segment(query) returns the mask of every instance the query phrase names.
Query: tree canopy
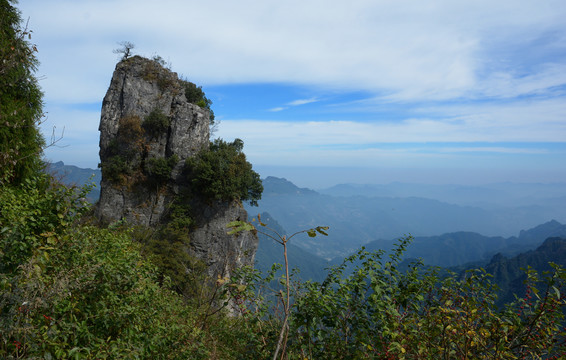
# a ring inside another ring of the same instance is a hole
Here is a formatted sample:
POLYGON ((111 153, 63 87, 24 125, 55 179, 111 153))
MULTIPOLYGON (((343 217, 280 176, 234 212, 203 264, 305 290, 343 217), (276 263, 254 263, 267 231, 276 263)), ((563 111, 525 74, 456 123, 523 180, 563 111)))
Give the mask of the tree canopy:
POLYGON ((41 157, 44 141, 39 130, 39 124, 43 115, 42 108, 42 94, 37 79, 34 75, 38 65, 35 55, 36 47, 28 41, 31 39, 31 31, 21 25, 21 14, 12 4, 16 1, 0 0, 0 147, 0 183, 19 183, 25 178, 38 171, 42 167, 41 157))

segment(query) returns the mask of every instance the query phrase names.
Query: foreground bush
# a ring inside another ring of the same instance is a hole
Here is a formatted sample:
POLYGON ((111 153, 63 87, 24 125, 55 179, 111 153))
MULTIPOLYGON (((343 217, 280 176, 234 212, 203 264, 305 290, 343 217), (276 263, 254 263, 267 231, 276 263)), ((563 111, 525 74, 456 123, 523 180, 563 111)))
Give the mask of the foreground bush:
POLYGON ((176 357, 189 354, 199 334, 194 327, 194 318, 176 295, 158 286, 155 271, 141 256, 127 235, 91 227, 81 227, 60 235, 54 235, 49 241, 52 245, 39 250, 32 259, 23 265, 17 275, 10 279, 4 277, 3 290, 0 302, 2 306, 2 330, 0 350, 1 355, 53 357, 58 359, 71 358, 159 358, 176 357))
POLYGON ((55 359, 78 358, 180 358, 197 350, 206 350, 198 342, 200 335, 194 324, 194 316, 175 294, 158 285, 156 270, 141 256, 136 244, 130 240, 129 232, 120 232, 78 224, 79 217, 85 209, 80 193, 56 184, 45 185, 48 179, 29 179, 22 187, 3 187, 0 196, 0 258, 2 262, 0 277, 0 358, 51 358, 55 359))
POLYGON ((297 282, 285 276, 281 280, 281 288, 275 292, 276 304, 268 304, 265 294, 269 293, 269 279, 263 282, 256 271, 248 269, 239 274, 238 281, 245 280, 246 286, 233 284, 233 293, 244 319, 251 323, 270 324, 267 331, 258 331, 251 337, 265 354, 266 344, 270 344, 271 354, 277 353, 275 344, 278 335, 272 330, 279 328, 288 319, 281 358, 294 359, 555 359, 566 357, 566 350, 564 320, 566 271, 555 265, 553 273, 539 274, 528 268, 527 293, 502 309, 496 307, 497 290, 484 271, 469 272, 464 280, 454 274, 440 277, 435 269, 425 267, 420 263, 414 263, 406 270, 400 271, 401 256, 411 240, 410 236, 401 240, 396 249, 386 261, 384 252, 367 252, 363 250, 345 260, 342 265, 331 269, 325 282, 297 282), (283 311, 287 289, 291 289, 292 306, 287 317, 283 311), (273 306, 272 312, 266 311, 268 306, 273 306))
POLYGON ((46 177, 28 179, 23 186, 2 187, 0 193, 0 349, 0 358, 5 359, 137 359, 231 359, 243 351, 236 342, 228 339, 241 332, 242 324, 238 320, 226 317, 222 311, 203 317, 199 309, 189 306, 179 294, 170 290, 169 280, 140 251, 140 244, 132 240, 132 229, 106 229, 84 224, 83 213, 89 209, 85 207, 82 192, 55 184, 46 177))

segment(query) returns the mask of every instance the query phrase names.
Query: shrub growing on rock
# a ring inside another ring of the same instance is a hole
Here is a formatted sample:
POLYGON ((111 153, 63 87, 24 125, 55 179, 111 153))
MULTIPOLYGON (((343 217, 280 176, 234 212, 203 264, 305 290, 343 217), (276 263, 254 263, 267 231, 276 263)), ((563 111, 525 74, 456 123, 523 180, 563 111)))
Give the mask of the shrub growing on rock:
POLYGON ((142 124, 146 134, 147 134, 151 137, 156 137, 165 132, 168 128, 170 124, 170 119, 159 109, 154 109, 145 119, 142 124))
POLYGON ((263 188, 259 174, 254 171, 243 152, 243 140, 237 139, 230 143, 219 138, 210 143, 210 147, 201 151, 195 156, 186 160, 186 170, 191 184, 196 192, 211 200, 230 201, 234 199, 242 201, 249 201, 251 205, 256 205, 261 196, 263 188))

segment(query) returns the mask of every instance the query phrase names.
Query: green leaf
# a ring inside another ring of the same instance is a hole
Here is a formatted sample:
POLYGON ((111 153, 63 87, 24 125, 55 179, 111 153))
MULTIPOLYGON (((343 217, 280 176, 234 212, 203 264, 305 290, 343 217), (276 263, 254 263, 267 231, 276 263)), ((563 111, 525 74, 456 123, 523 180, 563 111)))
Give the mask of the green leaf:
POLYGON ((233 229, 226 233, 229 235, 236 234, 245 231, 251 231, 255 230, 255 227, 251 224, 247 222, 241 221, 234 221, 227 224, 227 227, 233 229))
POLYGON ((325 232, 330 228, 327 226, 318 226, 316 229, 317 232, 323 235, 327 236, 329 235, 325 232))
POLYGON ((307 233, 309 237, 316 237, 318 232, 318 234, 321 234, 326 236, 328 235, 325 231, 326 229, 327 231, 329 227, 327 226, 318 226, 318 227, 307 230, 307 233))
POLYGON ((558 299, 560 299, 561 296, 560 291, 557 287, 553 286, 552 287, 555 292, 558 299))

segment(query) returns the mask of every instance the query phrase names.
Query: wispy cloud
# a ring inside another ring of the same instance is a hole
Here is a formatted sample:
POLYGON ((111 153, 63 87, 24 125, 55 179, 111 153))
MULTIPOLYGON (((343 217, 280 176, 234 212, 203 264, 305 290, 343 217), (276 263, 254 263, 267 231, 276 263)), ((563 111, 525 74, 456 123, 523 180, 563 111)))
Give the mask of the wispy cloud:
POLYGON ((278 112, 282 111, 286 109, 286 107, 274 107, 276 108, 272 108, 267 111, 274 112, 278 112))
POLYGON ((414 166, 419 166, 417 158, 442 159, 465 156, 468 162, 470 156, 488 156, 494 161, 502 156, 546 156, 563 165, 562 156, 566 156, 566 123, 563 116, 566 112, 566 104, 560 99, 532 99, 528 101, 519 100, 505 104, 481 103, 422 107, 414 116, 399 120, 376 119, 372 121, 289 121, 225 120, 219 135, 226 138, 237 137, 241 128, 249 129, 243 137, 247 151, 257 156, 258 161, 270 161, 280 163, 298 162, 302 164, 315 163, 321 159, 339 165, 397 161, 402 158, 414 166), (562 144, 555 148, 546 144, 562 144))
POLYGON ((319 101, 317 98, 312 98, 308 99, 301 99, 292 101, 286 104, 289 106, 298 106, 316 102, 319 101))
POLYGON ((512 154, 547 154, 550 152, 546 149, 534 148, 525 148, 503 147, 504 146, 497 147, 493 146, 491 147, 480 146, 476 147, 453 147, 441 148, 437 150, 438 152, 451 153, 489 153, 512 154))
POLYGON ((279 112, 287 109, 291 107, 294 107, 308 104, 313 103, 320 101, 316 98, 310 98, 308 99, 300 99, 289 102, 284 105, 286 106, 277 107, 269 109, 268 111, 273 112, 279 112))

